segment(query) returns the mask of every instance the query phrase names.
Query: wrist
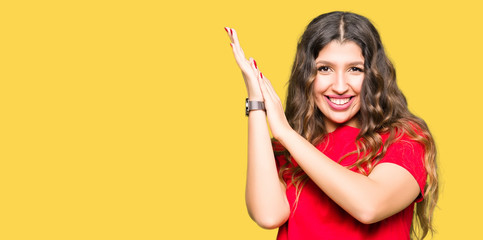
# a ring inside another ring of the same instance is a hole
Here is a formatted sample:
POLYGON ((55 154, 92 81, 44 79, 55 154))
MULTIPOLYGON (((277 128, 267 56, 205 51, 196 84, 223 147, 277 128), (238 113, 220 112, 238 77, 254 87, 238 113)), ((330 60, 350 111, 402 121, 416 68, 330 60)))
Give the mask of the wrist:
POLYGON ((255 101, 264 102, 264 101, 263 97, 248 97, 247 99, 250 101, 255 101))
POLYGON ((246 116, 249 116, 249 114, 251 111, 258 110, 265 111, 265 106, 263 101, 257 101, 251 100, 248 98, 246 98, 245 104, 246 108, 245 112, 246 116))
POLYGON ((275 138, 285 147, 289 139, 293 139, 294 138, 294 134, 298 135, 298 133, 290 127, 286 127, 288 128, 284 128, 284 130, 280 131, 278 135, 273 137, 275 138))
POLYGON ((259 101, 263 102, 264 100, 263 96, 259 94, 248 94, 248 100, 251 101, 259 101))
POLYGON ((249 87, 247 87, 247 95, 249 100, 252 101, 264 101, 263 95, 262 94, 260 90, 261 89, 253 89, 249 87))

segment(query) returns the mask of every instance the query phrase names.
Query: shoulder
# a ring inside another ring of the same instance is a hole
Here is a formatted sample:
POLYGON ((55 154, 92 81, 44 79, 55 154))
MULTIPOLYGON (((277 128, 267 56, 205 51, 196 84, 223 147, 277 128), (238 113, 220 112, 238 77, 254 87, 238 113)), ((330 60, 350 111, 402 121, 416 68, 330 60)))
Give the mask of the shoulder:
POLYGON ((425 148, 423 143, 417 139, 422 138, 420 129, 414 125, 410 123, 409 130, 413 132, 408 134, 408 131, 403 129, 393 129, 385 133, 381 134, 385 146, 385 150, 383 154, 383 158, 379 161, 380 163, 385 162, 393 162, 398 164, 407 165, 424 165, 424 160, 425 148), (410 135, 415 135, 416 133, 416 137, 410 135))
POLYGON ((386 151, 383 157, 380 162, 399 162, 402 164, 408 164, 412 165, 414 164, 419 165, 423 165, 425 151, 424 150, 424 145, 421 143, 408 137, 405 135, 398 139, 397 139, 388 146, 386 151))
POLYGON ((414 122, 408 121, 403 125, 393 127, 380 134, 385 145, 387 145, 387 151, 405 151, 412 150, 417 151, 416 153, 424 154, 424 149, 425 147, 422 140, 426 138, 426 136, 421 126, 414 122))

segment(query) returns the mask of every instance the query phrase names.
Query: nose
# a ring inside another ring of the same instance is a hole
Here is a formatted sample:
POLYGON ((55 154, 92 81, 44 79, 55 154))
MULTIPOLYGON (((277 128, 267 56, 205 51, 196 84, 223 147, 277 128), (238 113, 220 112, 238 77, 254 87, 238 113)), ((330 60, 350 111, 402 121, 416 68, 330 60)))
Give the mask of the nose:
POLYGON ((336 94, 340 94, 341 95, 347 92, 349 88, 345 74, 343 73, 337 73, 335 77, 335 80, 332 85, 332 89, 336 94))

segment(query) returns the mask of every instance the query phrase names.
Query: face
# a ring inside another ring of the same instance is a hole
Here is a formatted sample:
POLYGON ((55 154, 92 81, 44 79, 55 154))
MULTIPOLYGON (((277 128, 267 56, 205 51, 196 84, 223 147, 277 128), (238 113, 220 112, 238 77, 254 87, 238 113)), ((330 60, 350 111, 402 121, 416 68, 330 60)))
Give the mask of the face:
POLYGON ((326 125, 328 132, 332 132, 340 125, 349 125, 355 127, 360 127, 355 116, 360 111, 360 93, 364 76, 364 60, 361 49, 356 43, 349 41, 341 43, 338 41, 332 41, 320 51, 316 60, 317 73, 314 82, 313 91, 315 98, 316 105, 326 118, 326 125))

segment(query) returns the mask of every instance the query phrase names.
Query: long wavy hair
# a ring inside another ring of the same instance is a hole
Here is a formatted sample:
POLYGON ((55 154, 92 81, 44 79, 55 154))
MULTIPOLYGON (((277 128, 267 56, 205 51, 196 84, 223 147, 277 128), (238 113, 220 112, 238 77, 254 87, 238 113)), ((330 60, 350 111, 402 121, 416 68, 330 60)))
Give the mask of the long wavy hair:
MULTIPOLYGON (((319 16, 310 22, 299 41, 289 83, 285 114, 292 128, 314 145, 319 144, 327 134, 325 123, 325 117, 316 106, 313 90, 313 83, 317 73, 315 60, 322 48, 332 41, 353 41, 361 48, 364 59, 364 78, 360 94, 361 98, 361 107, 359 112, 356 116, 360 124, 360 132, 357 137, 356 142, 357 150, 344 156, 343 158, 351 154, 357 154, 358 160, 348 168, 357 168, 362 174, 369 175, 373 168, 384 156, 388 147, 404 135, 424 146, 424 165, 428 174, 424 194, 424 199, 416 205, 411 232, 411 236, 423 239, 429 231, 433 234, 432 217, 438 198, 438 180, 436 160, 436 147, 432 136, 425 122, 411 113, 408 108, 406 99, 396 84, 396 74, 393 65, 386 55, 378 32, 367 18, 350 12, 331 12, 319 16), (388 139, 383 142, 381 134, 388 134, 388 139)), ((276 155, 284 154, 288 162, 279 168, 279 178, 289 173, 297 194, 296 202, 308 177, 299 166, 294 166, 288 151, 275 152, 276 155)))

